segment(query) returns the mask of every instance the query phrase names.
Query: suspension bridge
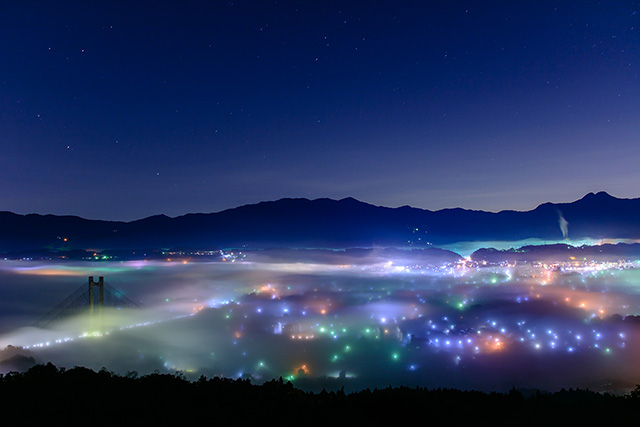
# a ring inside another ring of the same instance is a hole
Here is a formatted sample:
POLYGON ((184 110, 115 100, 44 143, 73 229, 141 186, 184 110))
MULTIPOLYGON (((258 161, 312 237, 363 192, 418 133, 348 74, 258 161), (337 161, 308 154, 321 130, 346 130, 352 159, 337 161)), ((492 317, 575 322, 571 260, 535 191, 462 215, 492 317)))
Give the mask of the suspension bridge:
POLYGON ((125 296, 123 292, 111 286, 104 281, 104 277, 100 276, 96 282, 91 275, 88 279, 88 283, 84 284, 57 305, 32 325, 36 327, 43 328, 63 319, 74 315, 86 313, 95 314, 100 314, 104 307, 119 308, 136 308, 142 305, 125 296))

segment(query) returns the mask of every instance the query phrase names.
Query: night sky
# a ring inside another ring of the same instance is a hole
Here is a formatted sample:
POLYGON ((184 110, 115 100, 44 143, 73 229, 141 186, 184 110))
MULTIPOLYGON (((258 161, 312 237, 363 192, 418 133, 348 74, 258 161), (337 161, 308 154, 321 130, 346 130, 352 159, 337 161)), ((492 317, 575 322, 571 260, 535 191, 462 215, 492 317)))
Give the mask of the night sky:
POLYGON ((90 218, 130 220, 161 213, 174 216, 192 212, 213 212, 244 204, 287 197, 350 197, 385 207, 407 205, 430 209, 457 207, 491 210, 530 209, 545 201, 574 201, 588 192, 605 190, 618 197, 638 197, 640 177, 640 4, 636 2, 409 2, 395 1, 277 2, 5 1, 0 8, 0 210, 78 215, 90 218))

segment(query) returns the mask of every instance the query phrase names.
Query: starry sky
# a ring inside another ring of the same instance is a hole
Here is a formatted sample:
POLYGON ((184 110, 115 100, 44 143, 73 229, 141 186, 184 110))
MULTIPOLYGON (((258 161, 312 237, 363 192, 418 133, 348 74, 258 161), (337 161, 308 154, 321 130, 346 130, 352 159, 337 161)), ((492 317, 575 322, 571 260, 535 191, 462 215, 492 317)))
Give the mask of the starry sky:
POLYGON ((290 1, 103 1, 15 1, 0 3, 0 209, 21 213, 69 214, 98 219, 130 220, 161 213, 174 216, 192 212, 213 212, 244 204, 287 197, 353 197, 373 204, 393 207, 407 205, 434 210, 449 207, 491 210, 529 210, 543 202, 574 201, 590 191, 607 191, 616 197, 638 197, 640 146, 640 3, 630 2, 330 1, 326 2, 290 1))

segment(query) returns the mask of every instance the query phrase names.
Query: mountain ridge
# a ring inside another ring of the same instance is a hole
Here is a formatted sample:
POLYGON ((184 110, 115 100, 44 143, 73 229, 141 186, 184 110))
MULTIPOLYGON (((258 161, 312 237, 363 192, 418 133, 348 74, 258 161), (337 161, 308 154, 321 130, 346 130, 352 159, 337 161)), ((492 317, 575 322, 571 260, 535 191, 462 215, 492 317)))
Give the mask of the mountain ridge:
POLYGON ((519 240, 528 238, 563 239, 561 217, 570 238, 640 238, 640 199, 620 199, 603 192, 587 194, 577 201, 564 203, 544 203, 529 211, 506 210, 495 212, 451 208, 434 211, 407 206, 393 208, 373 205, 350 197, 338 200, 326 198, 313 199, 289 198, 244 205, 210 213, 190 213, 174 217, 161 214, 127 222, 121 221, 92 220, 70 215, 32 214, 21 215, 6 211, 0 212, 0 251, 42 248, 90 248, 171 247, 367 247, 382 246, 405 247, 424 247, 462 241, 493 240, 519 240))

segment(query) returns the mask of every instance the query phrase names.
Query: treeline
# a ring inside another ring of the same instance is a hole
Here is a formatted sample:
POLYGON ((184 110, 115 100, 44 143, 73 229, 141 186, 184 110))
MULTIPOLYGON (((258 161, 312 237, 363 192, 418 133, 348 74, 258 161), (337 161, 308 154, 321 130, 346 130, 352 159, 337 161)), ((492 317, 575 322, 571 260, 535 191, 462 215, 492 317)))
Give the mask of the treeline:
POLYGON ((23 373, 14 372, 0 376, 0 401, 6 423, 17 414, 17 422, 26 423, 59 421, 74 424, 102 425, 198 422, 208 424, 231 423, 243 425, 256 422, 283 425, 302 424, 306 425, 366 423, 370 425, 390 425, 406 421, 422 425, 489 422, 501 425, 563 425, 581 422, 600 423, 636 422, 640 415, 640 385, 628 395, 620 396, 583 390, 564 390, 554 393, 536 393, 526 397, 516 390, 504 393, 399 387, 361 391, 347 394, 342 391, 313 393, 303 391, 280 379, 257 385, 248 380, 202 377, 196 381, 189 381, 180 374, 154 374, 139 376, 134 372, 121 376, 103 369, 98 372, 80 367, 67 370, 48 364, 36 366, 23 373))

